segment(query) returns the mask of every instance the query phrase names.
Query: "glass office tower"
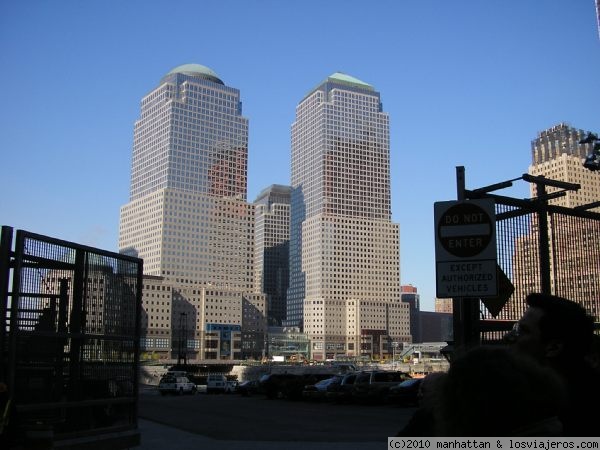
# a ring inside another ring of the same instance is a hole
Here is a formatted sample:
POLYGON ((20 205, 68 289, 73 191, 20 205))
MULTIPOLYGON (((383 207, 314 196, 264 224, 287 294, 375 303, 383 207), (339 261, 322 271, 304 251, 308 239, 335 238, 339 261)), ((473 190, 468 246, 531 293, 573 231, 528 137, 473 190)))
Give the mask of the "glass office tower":
POLYGON ((389 118, 383 111, 379 93, 370 85, 348 75, 334 73, 310 92, 296 108, 296 121, 292 124, 290 254, 290 282, 287 301, 287 326, 301 326, 311 339, 312 354, 315 359, 329 358, 339 354, 355 355, 367 353, 384 354, 390 338, 410 340, 407 307, 400 302, 399 226, 391 222, 389 118))
POLYGON ((260 192, 254 202, 255 206, 255 272, 256 286, 259 291, 268 295, 268 313, 269 325, 280 326, 285 318, 286 302, 286 296, 289 279, 289 234, 290 194, 291 190, 290 186, 272 185, 260 192))
POLYGON ((246 198, 246 185, 248 130, 248 120, 241 115, 240 94, 238 90, 225 85, 211 69, 195 64, 187 64, 174 69, 161 79, 159 86, 142 99, 140 119, 135 123, 131 183, 131 201, 163 188, 171 188, 189 192, 208 193, 220 196, 246 198))
POLYGON ((254 290, 253 269, 254 206, 246 202, 248 137, 248 120, 242 116, 239 90, 225 85, 212 69, 196 64, 187 64, 173 69, 160 80, 159 85, 142 99, 140 118, 135 122, 130 194, 130 201, 121 208, 119 246, 121 252, 144 258, 144 275, 161 278, 145 282, 148 300, 145 304, 149 324, 161 324, 154 336, 147 335, 146 342, 155 342, 159 339, 171 339, 172 355, 178 359, 240 359, 245 355, 261 355, 265 329, 265 297, 254 290), (170 329, 162 329, 164 316, 170 312, 170 329), (159 298, 157 293, 172 292, 168 300, 159 298))
POLYGON ((159 86, 142 99, 141 114, 135 125, 130 194, 130 202, 122 208, 119 246, 122 252, 128 252, 144 258, 144 273, 190 283, 209 283, 213 286, 251 291, 252 287, 253 229, 253 207, 245 202, 247 185, 248 120, 242 116, 239 90, 225 85, 211 69, 197 64, 187 64, 174 69, 161 79, 159 86))

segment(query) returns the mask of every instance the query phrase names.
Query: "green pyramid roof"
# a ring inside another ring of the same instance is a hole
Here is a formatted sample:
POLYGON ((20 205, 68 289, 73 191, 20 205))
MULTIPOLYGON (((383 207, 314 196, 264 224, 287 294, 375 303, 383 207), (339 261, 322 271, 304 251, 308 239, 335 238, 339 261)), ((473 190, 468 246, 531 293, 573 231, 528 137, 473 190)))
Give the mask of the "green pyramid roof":
POLYGON ((337 72, 328 77, 328 80, 339 82, 343 84, 356 85, 356 86, 370 90, 373 90, 373 86, 370 85, 356 78, 346 74, 339 72, 337 72))

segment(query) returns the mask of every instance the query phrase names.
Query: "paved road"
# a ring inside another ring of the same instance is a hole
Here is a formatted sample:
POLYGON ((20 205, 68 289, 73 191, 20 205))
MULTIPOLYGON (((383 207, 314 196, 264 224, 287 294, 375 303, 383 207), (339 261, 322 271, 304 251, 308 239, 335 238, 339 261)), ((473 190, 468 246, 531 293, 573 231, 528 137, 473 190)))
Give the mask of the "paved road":
POLYGON ((144 428, 151 424, 159 424, 185 431, 181 437, 193 434, 217 441, 245 441, 272 441, 326 443, 330 442, 347 443, 381 443, 382 447, 387 441, 387 436, 393 436, 407 422, 415 409, 389 405, 342 405, 297 401, 269 400, 261 396, 243 397, 236 395, 212 395, 200 394, 192 396, 159 396, 155 391, 149 390, 141 393, 139 400, 139 415, 142 419, 142 442, 150 443, 148 439, 144 439, 144 428))
POLYGON ((382 450, 387 448, 387 442, 318 442, 296 441, 248 441, 218 440, 152 422, 141 418, 138 423, 141 434, 141 446, 134 450, 164 450, 168 449, 185 450, 291 450, 382 450))

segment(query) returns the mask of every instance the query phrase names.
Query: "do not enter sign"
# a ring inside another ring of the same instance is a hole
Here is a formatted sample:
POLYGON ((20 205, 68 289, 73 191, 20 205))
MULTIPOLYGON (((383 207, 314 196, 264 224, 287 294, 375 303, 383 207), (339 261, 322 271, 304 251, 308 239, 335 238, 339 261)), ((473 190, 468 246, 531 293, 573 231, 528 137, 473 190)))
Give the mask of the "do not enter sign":
POLYGON ((463 202, 452 206, 444 212, 438 222, 437 231, 439 243, 449 253, 457 257, 473 257, 478 255, 484 251, 489 245, 492 239, 493 232, 492 225, 492 221, 488 213, 476 204, 463 202))
POLYGON ((493 200, 489 199, 463 201, 437 202, 434 206, 436 245, 436 293, 439 298, 456 297, 489 297, 497 295, 495 219, 495 206, 493 200))

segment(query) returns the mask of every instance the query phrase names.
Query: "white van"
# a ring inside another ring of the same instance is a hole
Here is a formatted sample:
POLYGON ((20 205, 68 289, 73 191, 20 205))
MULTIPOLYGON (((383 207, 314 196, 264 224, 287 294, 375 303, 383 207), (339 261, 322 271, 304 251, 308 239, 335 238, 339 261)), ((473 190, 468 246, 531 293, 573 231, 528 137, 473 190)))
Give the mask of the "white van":
POLYGON ((227 382, 226 376, 222 374, 209 374, 207 378, 207 391, 206 389, 207 394, 218 392, 224 393, 226 388, 227 382))
POLYGON ((159 384, 159 391, 162 395, 166 395, 167 393, 180 394, 180 395, 185 393, 192 394, 196 393, 196 387, 194 383, 191 383, 187 377, 176 377, 171 375, 167 375, 162 378, 159 384))

